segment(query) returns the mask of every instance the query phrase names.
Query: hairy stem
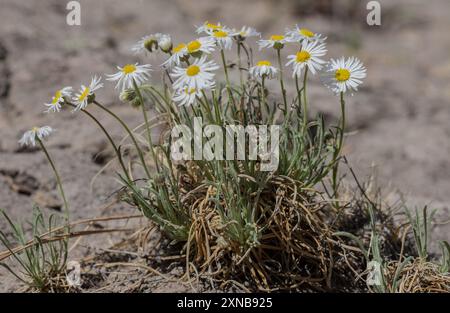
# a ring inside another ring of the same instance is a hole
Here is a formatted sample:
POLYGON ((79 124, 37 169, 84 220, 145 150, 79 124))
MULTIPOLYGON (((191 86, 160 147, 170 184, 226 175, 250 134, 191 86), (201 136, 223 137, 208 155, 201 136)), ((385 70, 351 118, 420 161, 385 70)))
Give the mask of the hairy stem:
POLYGON ((46 156, 46 157, 50 164, 55 176, 60 193, 64 203, 66 218, 68 221, 69 217, 69 207, 68 202, 66 198, 63 186, 61 181, 60 176, 52 159, 45 146, 41 140, 36 136, 37 141, 46 156))
POLYGON ((342 151, 344 135, 346 119, 345 116, 345 106, 344 93, 342 92, 340 93, 341 115, 341 123, 339 132, 338 145, 333 157, 335 163, 333 167, 332 178, 333 189, 334 193, 334 197, 337 198, 338 194, 337 191, 338 187, 338 183, 339 157, 342 151))
POLYGON ((224 73, 225 73, 227 89, 230 101, 234 102, 234 100, 232 94, 230 82, 228 73, 228 69, 226 63, 225 54, 223 49, 221 49, 221 56, 224 69, 224 73))
POLYGON ((150 178, 151 176, 147 166, 141 149, 134 135, 124 121, 113 112, 101 104, 97 101, 92 102, 103 110, 109 114, 120 123, 125 130, 129 135, 132 140, 134 145, 135 145, 138 155, 146 173, 147 177, 150 178))
POLYGON ((281 49, 276 49, 277 51, 278 63, 280 71, 280 85, 283 98, 284 108, 285 112, 284 113, 286 117, 288 110, 286 95, 286 91, 284 85, 283 74, 283 70, 281 58, 281 49))
MULTIPOLYGON (((105 128, 95 116, 86 110, 85 109, 81 109, 80 111, 87 115, 90 118, 96 123, 103 132, 112 146, 115 152, 124 173, 129 181, 131 181, 128 171, 124 163, 119 149, 112 138, 108 132, 105 128)), ((75 108, 76 106, 70 103, 67 104, 75 108)))
POLYGON ((308 71, 308 67, 305 67, 305 71, 303 81, 303 124, 304 130, 306 130, 308 114, 307 99, 307 95, 306 88, 308 71))
POLYGON ((148 121, 148 117, 146 109, 145 110, 144 100, 141 93, 139 88, 137 85, 135 80, 133 78, 133 86, 138 96, 141 103, 142 110, 144 118, 145 125, 147 132, 148 139, 149 145, 149 150, 150 150, 155 163, 156 168, 159 173, 159 166, 157 157, 154 150, 151 133, 151 129, 148 121))

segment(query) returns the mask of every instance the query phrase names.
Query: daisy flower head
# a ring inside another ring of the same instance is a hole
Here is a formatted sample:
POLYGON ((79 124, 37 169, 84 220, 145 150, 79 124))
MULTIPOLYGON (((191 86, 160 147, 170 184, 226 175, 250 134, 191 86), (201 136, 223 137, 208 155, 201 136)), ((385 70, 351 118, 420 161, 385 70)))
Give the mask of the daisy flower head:
POLYGON ((288 58, 290 61, 285 66, 293 65, 293 77, 297 76, 298 78, 301 74, 304 68, 307 67, 310 72, 314 75, 321 70, 325 62, 320 58, 326 54, 327 50, 325 44, 318 41, 308 42, 303 40, 300 51, 299 51, 294 55, 289 55, 288 58))
POLYGON ((220 23, 220 22, 216 24, 212 23, 209 23, 207 20, 203 25, 199 26, 197 26, 196 33, 205 33, 209 35, 213 32, 216 31, 222 30, 223 28, 223 27, 220 23))
POLYGON ((32 129, 25 132, 19 141, 20 146, 33 146, 33 148, 36 144, 36 139, 42 140, 50 135, 54 130, 49 126, 45 126, 41 127, 33 127, 32 129))
POLYGON ((195 56, 199 56, 203 53, 209 54, 214 51, 215 47, 215 42, 212 38, 208 37, 202 37, 200 38, 199 38, 189 42, 186 46, 187 52, 192 55, 195 56))
POLYGON ((64 104, 65 100, 65 98, 70 98, 72 94, 72 87, 65 87, 61 89, 56 91, 50 103, 45 103, 44 105, 49 109, 45 110, 46 113, 51 112, 59 112, 61 109, 62 104, 64 104))
POLYGON ((324 42, 327 38, 328 37, 324 37, 320 34, 316 33, 307 28, 300 28, 297 24, 294 29, 290 30, 287 30, 287 32, 286 36, 288 41, 293 42, 307 41, 310 42, 315 41, 324 42))
POLYGON ((269 39, 263 39, 258 41, 259 49, 262 50, 263 48, 267 48, 282 49, 287 41, 287 39, 284 35, 274 34, 269 37, 269 39))
POLYGON ((350 90, 357 91, 358 86, 362 84, 362 79, 366 78, 366 69, 363 64, 360 60, 354 57, 346 58, 342 57, 338 60, 331 59, 326 66, 322 75, 322 81, 326 87, 332 90, 336 94, 340 93, 344 93, 350 90))
POLYGON ((244 26, 238 31, 234 31, 235 35, 238 39, 242 41, 250 37, 261 37, 261 33, 256 31, 256 29, 251 27, 245 26, 244 26))
POLYGON ((272 66, 271 62, 266 60, 261 60, 254 66, 249 69, 249 71, 250 75, 256 78, 267 78, 272 79, 276 77, 278 72, 277 68, 272 66))
POLYGON ((195 103, 198 97, 202 96, 201 95, 201 90, 194 88, 185 87, 177 89, 173 97, 173 101, 178 103, 179 106, 189 106, 195 103))
POLYGON ((152 52, 158 48, 158 42, 163 35, 164 34, 158 33, 154 34, 153 34, 142 37, 131 49, 135 54, 145 53, 152 52))
POLYGON ((94 92, 95 91, 103 87, 103 83, 101 83, 101 77, 94 76, 93 78, 92 76, 91 83, 87 86, 81 85, 80 89, 79 90, 72 99, 76 107, 74 111, 80 110, 86 108, 89 103, 91 103, 94 92))
POLYGON ((197 89, 201 90, 214 88, 215 84, 214 79, 214 75, 213 71, 217 70, 219 67, 212 61, 207 61, 205 55, 200 58, 195 60, 192 64, 187 67, 175 67, 171 75, 176 79, 173 85, 174 89, 178 89, 187 87, 190 89, 197 89))
POLYGON ((171 68, 175 66, 180 66, 182 60, 188 56, 188 54, 187 45, 184 43, 180 43, 172 48, 171 55, 161 66, 171 68))
POLYGON ((118 81, 115 88, 122 91, 126 89, 134 87, 134 81, 137 85, 141 85, 144 82, 148 80, 150 77, 151 66, 148 64, 142 65, 136 64, 127 64, 122 67, 117 66, 118 72, 114 74, 108 76, 107 80, 112 81, 118 81))
POLYGON ((222 29, 214 31, 210 34, 211 38, 213 38, 215 41, 218 47, 222 49, 227 49, 227 50, 231 49, 233 41, 233 36, 237 35, 231 30, 224 28, 222 28, 222 29))

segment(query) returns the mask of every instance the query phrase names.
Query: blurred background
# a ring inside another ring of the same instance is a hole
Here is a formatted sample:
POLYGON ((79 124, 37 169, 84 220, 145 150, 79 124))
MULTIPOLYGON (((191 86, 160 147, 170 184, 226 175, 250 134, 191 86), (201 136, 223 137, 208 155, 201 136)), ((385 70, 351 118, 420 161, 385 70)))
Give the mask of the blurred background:
MULTIPOLYGON (((66 22, 66 0, 0 0, 0 207, 5 209, 15 218, 29 216, 33 202, 51 210, 59 210, 61 206, 54 181, 43 155, 37 151, 20 149, 17 142, 24 130, 33 126, 52 125, 57 131, 47 144, 60 169, 73 211, 72 218, 90 217, 105 213, 104 206, 118 186, 112 170, 105 170, 91 185, 91 180, 113 155, 103 136, 85 116, 66 111, 58 115, 43 114, 43 103, 50 101, 55 89, 65 85, 77 86, 89 83, 92 74, 114 73, 116 65, 138 61, 158 65, 163 60, 156 56, 134 56, 129 48, 144 35, 159 32, 170 33, 175 43, 195 38, 195 26, 207 21, 220 22, 230 27, 253 26, 265 36, 282 31, 297 24, 328 36, 328 57, 354 55, 361 59, 368 69, 368 76, 361 90, 347 101, 349 126, 345 152, 360 178, 365 181, 373 172, 387 196, 402 193, 410 207, 427 205, 439 209, 432 239, 450 239, 450 224, 444 224, 450 217, 450 57, 450 20, 448 16, 450 4, 449 0, 380 0, 382 16, 381 26, 367 26, 367 0, 356 0, 183 0, 81 0, 81 26, 69 26, 66 22)), ((309 96, 313 115, 320 111, 331 121, 340 115, 337 98, 320 85, 318 78, 313 76, 309 96)), ((98 97, 134 126, 141 120, 139 112, 120 102, 111 83, 106 83, 98 97)), ((104 122, 116 138, 121 138, 120 127, 98 111, 104 122)), ((107 210, 121 212, 131 209, 115 205, 107 210)), ((264 51, 265 57, 273 57, 271 51, 264 51)), ((258 49, 253 40, 254 53, 258 49)))

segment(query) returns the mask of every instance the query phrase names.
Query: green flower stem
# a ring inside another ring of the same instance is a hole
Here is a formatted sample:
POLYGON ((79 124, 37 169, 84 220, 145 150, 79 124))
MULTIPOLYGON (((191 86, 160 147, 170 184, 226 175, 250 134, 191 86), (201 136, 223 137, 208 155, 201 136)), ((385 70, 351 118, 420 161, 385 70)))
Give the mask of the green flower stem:
MULTIPOLYGON (((299 83, 299 79, 298 75, 295 75, 295 83, 297 95, 296 97, 298 104, 296 107, 297 111, 297 115, 298 117, 303 116, 303 114, 302 110, 304 110, 304 108, 302 108, 303 104, 302 98, 302 94, 304 87, 300 88, 299 83)), ((299 132, 303 126, 302 124, 298 123, 297 127, 299 132)))
MULTIPOLYGON (((263 75, 261 82, 262 98, 262 103, 264 107, 265 109, 266 107, 266 103, 265 86, 265 76, 263 75)), ((270 112, 267 113, 270 114, 270 112)))
POLYGON ((337 197, 338 179, 338 175, 339 161, 338 159, 342 151, 343 145, 344 134, 346 121, 345 112, 345 106, 344 93, 342 92, 340 93, 341 115, 341 122, 339 136, 338 141, 338 145, 337 149, 336 149, 333 157, 335 163, 333 167, 332 180, 335 197, 337 197))
POLYGON ((283 68, 281 58, 281 49, 276 49, 277 51, 278 62, 280 71, 280 85, 283 98, 285 114, 285 118, 286 117, 288 109, 286 94, 286 91, 284 86, 283 73, 283 68))
POLYGON ((203 101, 201 97, 197 97, 197 101, 199 102, 201 106, 197 112, 194 107, 193 105, 192 108, 192 109, 194 113, 194 116, 201 117, 203 118, 206 115, 210 123, 216 123, 215 120, 215 119, 209 106, 207 100, 205 101, 203 101), (201 108, 202 106, 203 108, 203 112, 201 108))
POLYGON ((342 91, 340 94, 341 113, 342 114, 341 121, 341 130, 339 144, 339 152, 341 151, 343 143, 344 134, 346 123, 346 118, 345 105, 344 94, 342 91))
MULTIPOLYGON (((165 69, 165 73, 169 79, 170 82, 173 86, 173 82, 172 77, 171 77, 169 72, 168 69, 165 69)), ((170 50, 168 53, 170 57, 172 56, 172 52, 170 50)))
POLYGON ((305 69, 303 81, 303 124, 304 130, 306 130, 308 113, 307 100, 307 95, 306 88, 308 71, 308 67, 305 67, 305 69))
POLYGON ((238 64, 240 79, 240 84, 242 88, 244 84, 243 81, 242 67, 241 52, 241 44, 242 44, 240 40, 238 40, 237 43, 237 50, 238 60, 238 64))
POLYGON ((98 102, 95 99, 93 103, 103 110, 109 114, 120 123, 125 130, 129 135, 133 142, 137 150, 140 160, 148 178, 152 177, 151 176, 147 166, 141 149, 134 135, 124 121, 113 112, 98 102))
POLYGON ((297 95, 297 99, 299 103, 299 107, 301 103, 301 98, 300 100, 301 94, 301 90, 299 86, 298 76, 296 73, 295 78, 295 83, 297 95))
MULTIPOLYGON (((95 116, 91 114, 91 113, 84 109, 81 109, 81 113, 82 112, 92 119, 100 128, 103 132, 112 146, 115 152, 124 173, 129 181, 131 182, 131 178, 130 177, 127 169, 124 163, 120 152, 117 146, 112 138, 108 132, 95 116)), ((68 104, 73 107, 77 107, 76 106, 70 103, 68 103, 68 104)))
POLYGON ((229 78, 228 71, 226 63, 225 54, 223 49, 221 49, 221 56, 223 64, 226 80, 227 89, 229 97, 229 98, 233 103, 234 101, 232 94, 230 82, 229 78))
POLYGON ((134 79, 133 80, 133 86, 140 100, 146 128, 148 137, 149 146, 152 156, 154 160, 157 171, 159 172, 159 165, 158 160, 156 154, 154 150, 151 133, 151 129, 148 121, 148 117, 146 109, 145 110, 144 100, 142 96, 141 92, 134 79))
POLYGON ((36 136, 36 139, 40 146, 46 156, 46 157, 50 164, 55 176, 60 193, 64 203, 66 218, 68 222, 69 219, 69 207, 68 202, 66 198, 63 186, 61 181, 60 176, 53 161, 48 152, 45 146, 41 140, 36 136))
POLYGON ((149 90, 150 94, 159 102, 160 102, 158 98, 158 97, 162 99, 162 100, 167 106, 167 107, 169 110, 175 117, 178 123, 179 122, 181 117, 178 115, 176 107, 172 106, 173 102, 172 101, 168 101, 166 97, 160 92, 152 86, 149 86, 150 89, 149 90))
MULTIPOLYGON (((218 125, 222 125, 222 119, 221 121, 220 111, 217 102, 213 100, 212 99, 213 104, 216 118, 216 122, 218 125)), ((206 94, 204 90, 202 90, 202 94, 204 98, 205 104, 209 103, 208 102, 208 99, 206 94)), ((209 111, 211 111, 210 109, 209 111)))

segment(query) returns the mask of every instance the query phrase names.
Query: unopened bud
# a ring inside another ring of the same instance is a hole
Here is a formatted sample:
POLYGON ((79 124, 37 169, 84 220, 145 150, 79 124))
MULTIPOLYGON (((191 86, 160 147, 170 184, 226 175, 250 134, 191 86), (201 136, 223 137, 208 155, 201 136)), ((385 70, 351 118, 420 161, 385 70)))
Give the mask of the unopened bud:
POLYGON ((127 89, 121 92, 119 97, 122 102, 127 103, 128 103, 134 107, 136 107, 140 106, 141 103, 139 98, 137 95, 136 91, 133 89, 127 89))
POLYGON ((145 39, 144 46, 149 52, 153 52, 154 50, 158 49, 158 38, 156 36, 152 35, 151 37, 150 35, 146 41, 145 39))
POLYGON ((173 46, 172 41, 170 35, 162 35, 159 40, 158 43, 159 47, 163 52, 168 53, 172 50, 173 46))
POLYGON ((273 46, 274 49, 279 50, 283 48, 284 46, 284 44, 280 42, 275 42, 273 46))

